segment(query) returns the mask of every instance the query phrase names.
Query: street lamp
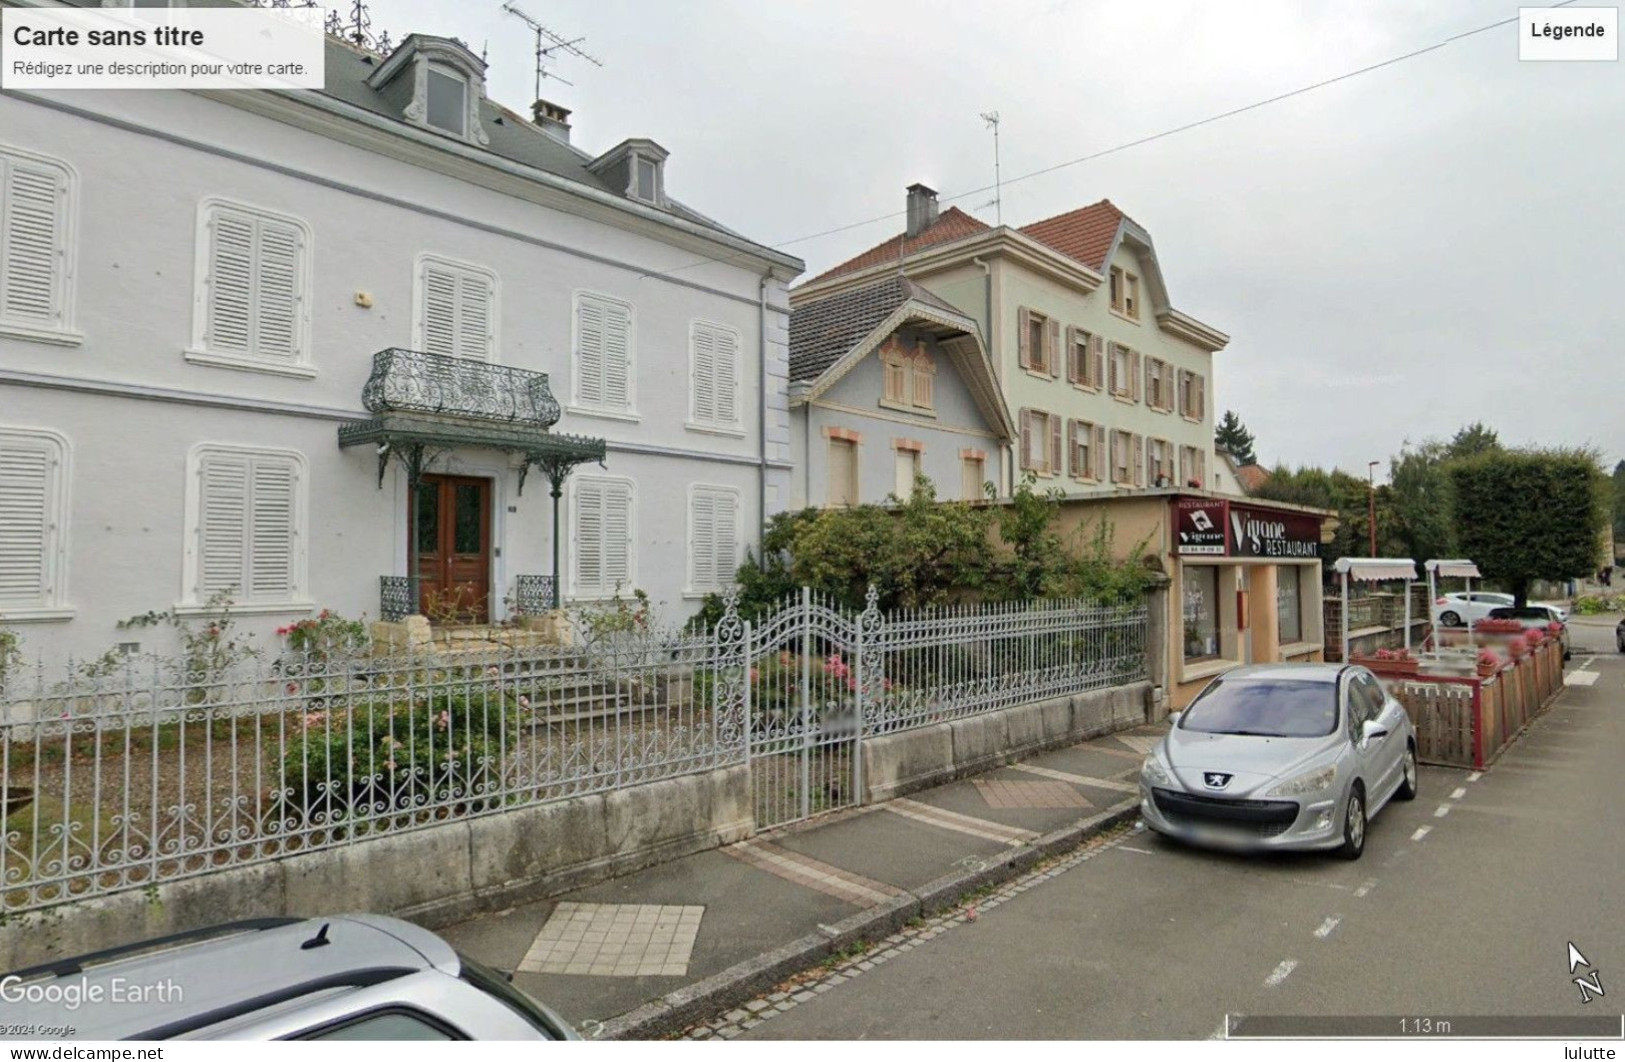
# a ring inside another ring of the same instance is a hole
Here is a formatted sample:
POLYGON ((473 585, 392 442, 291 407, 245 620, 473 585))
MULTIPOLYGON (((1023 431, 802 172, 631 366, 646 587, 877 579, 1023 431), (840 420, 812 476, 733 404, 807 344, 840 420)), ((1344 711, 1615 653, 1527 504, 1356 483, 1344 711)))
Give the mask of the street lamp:
POLYGON ((1375 558, 1377 554, 1377 543, 1375 519, 1374 471, 1381 461, 1369 461, 1368 466, 1368 520, 1370 557, 1375 558))

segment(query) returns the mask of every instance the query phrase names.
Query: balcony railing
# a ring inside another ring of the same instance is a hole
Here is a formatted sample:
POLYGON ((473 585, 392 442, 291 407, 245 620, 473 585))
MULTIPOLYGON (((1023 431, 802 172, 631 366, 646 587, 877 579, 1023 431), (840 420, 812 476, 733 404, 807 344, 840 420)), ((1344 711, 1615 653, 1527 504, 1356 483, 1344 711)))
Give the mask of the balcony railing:
POLYGON ((558 422, 562 410, 550 390, 548 374, 480 361, 389 347, 374 354, 371 374, 362 391, 363 407, 375 414, 410 412, 522 423, 546 429, 558 422))

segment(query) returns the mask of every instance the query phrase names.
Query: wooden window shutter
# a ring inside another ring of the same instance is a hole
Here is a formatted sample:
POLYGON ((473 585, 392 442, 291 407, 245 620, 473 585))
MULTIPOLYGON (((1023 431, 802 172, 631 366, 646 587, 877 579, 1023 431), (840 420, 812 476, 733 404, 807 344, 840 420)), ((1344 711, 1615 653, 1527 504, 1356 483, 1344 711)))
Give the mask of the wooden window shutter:
POLYGON ((575 588, 579 594, 598 594, 604 586, 604 485, 602 481, 582 478, 575 485, 575 510, 572 530, 575 577, 575 588))
POLYGON ((1077 345, 1077 328, 1068 325, 1065 332, 1065 353, 1068 383, 1078 383, 1082 377, 1082 367, 1077 345))
POLYGON ((1196 375, 1194 379, 1195 403, 1195 417, 1201 420, 1205 415, 1205 376, 1196 375))
POLYGON ((1133 471, 1135 486, 1145 486, 1145 470, 1144 453, 1145 445, 1143 436, 1136 434, 1133 437, 1133 450, 1131 464, 1133 471))
POLYGON ((692 364, 690 385, 691 397, 691 419, 700 424, 711 424, 717 421, 717 352, 715 331, 697 322, 691 329, 692 364))
POLYGON ((245 591, 250 599, 271 600, 291 598, 296 590, 294 583, 296 470, 290 462, 276 458, 256 458, 250 462, 251 477, 249 549, 245 591))
POLYGON ((604 402, 613 408, 624 409, 630 406, 630 368, 631 318, 629 310, 622 304, 611 303, 606 306, 604 346, 604 402))
POLYGON ((256 266, 258 274, 255 295, 255 331, 253 354, 287 360, 299 357, 299 322, 302 312, 300 278, 303 235, 297 226, 261 217, 257 222, 258 245, 256 266))
POLYGON ((713 501, 716 493, 702 489, 694 489, 691 502, 690 583, 693 589, 714 587, 717 583, 716 542, 717 532, 715 507, 713 501))
POLYGON ((1077 445, 1077 433, 1078 421, 1068 418, 1065 422, 1066 464, 1064 471, 1068 474, 1075 476, 1079 473, 1079 455, 1077 445))
POLYGON ((420 326, 422 349, 428 353, 445 356, 455 356, 457 352, 457 274, 437 263, 426 261, 422 264, 420 326))
POLYGON ((1022 410, 1020 414, 1020 466, 1022 470, 1033 470, 1032 423, 1033 413, 1029 410, 1022 410))
POLYGON ((207 289, 206 347, 213 351, 246 354, 253 350, 253 321, 255 314, 253 285, 254 265, 254 224, 248 216, 225 209, 215 209, 209 221, 209 245, 207 289))
POLYGON ((67 216, 68 193, 67 174, 61 168, 0 152, 0 320, 39 328, 60 329, 67 327, 67 216))
POLYGON ((1051 318, 1047 322, 1045 337, 1044 363, 1043 368, 1052 378, 1058 378, 1059 372, 1060 322, 1056 319, 1051 318))
POLYGON ((221 592, 240 596, 245 588, 245 572, 248 550, 251 464, 246 455, 217 453, 206 455, 200 468, 197 585, 197 598, 203 600, 221 592))
POLYGON ((44 443, 0 436, 0 610, 7 606, 27 607, 48 604, 53 593, 49 568, 49 552, 53 534, 50 492, 52 484, 53 449, 44 443))
POLYGON ((1032 353, 1030 349, 1030 311, 1025 307, 1020 307, 1018 311, 1018 367, 1028 369, 1031 365, 1032 353))
POLYGON ((740 422, 739 399, 739 365, 740 355, 738 334, 730 329, 711 329, 714 346, 715 391, 714 398, 715 422, 722 426, 736 426, 740 422))
POLYGON ((1139 350, 1131 351, 1130 378, 1132 389, 1131 398, 1135 401, 1139 401, 1143 398, 1144 385, 1143 356, 1139 350))
POLYGON ((605 403, 604 376, 604 336, 605 322, 603 306, 598 300, 583 295, 578 301, 577 312, 578 347, 576 361, 576 393, 578 401, 584 404, 597 406, 605 403))
POLYGON ((1046 471, 1052 473, 1059 473, 1063 467, 1062 462, 1063 458, 1062 449, 1062 418, 1053 414, 1046 414, 1050 434, 1049 441, 1049 450, 1046 471))
POLYGON ((622 483, 610 483, 604 493, 604 592, 613 592, 618 584, 624 589, 630 589, 633 550, 632 531, 632 493, 629 485, 622 483))
POLYGON ((1093 445, 1091 451, 1091 472, 1094 479, 1103 482, 1106 478, 1106 431, 1104 426, 1096 425, 1093 429, 1093 445))

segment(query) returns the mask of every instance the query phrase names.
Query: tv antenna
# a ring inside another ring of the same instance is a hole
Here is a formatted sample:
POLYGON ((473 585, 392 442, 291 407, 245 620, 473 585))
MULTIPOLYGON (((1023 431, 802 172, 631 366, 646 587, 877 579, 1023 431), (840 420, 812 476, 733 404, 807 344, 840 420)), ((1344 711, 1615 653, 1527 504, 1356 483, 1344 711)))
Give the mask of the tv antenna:
POLYGON ((993 131, 995 162, 995 198, 982 206, 993 205, 996 210, 996 225, 1002 225, 1002 183, 1000 173, 999 133, 1000 115, 997 110, 987 112, 983 112, 979 115, 993 131))
POLYGON ((578 47, 585 37, 568 38, 542 24, 510 0, 506 0, 501 7, 505 12, 519 18, 531 28, 535 36, 535 99, 541 99, 541 83, 544 78, 551 77, 566 85, 573 84, 547 71, 545 64, 559 53, 570 54, 602 68, 602 62, 578 47))

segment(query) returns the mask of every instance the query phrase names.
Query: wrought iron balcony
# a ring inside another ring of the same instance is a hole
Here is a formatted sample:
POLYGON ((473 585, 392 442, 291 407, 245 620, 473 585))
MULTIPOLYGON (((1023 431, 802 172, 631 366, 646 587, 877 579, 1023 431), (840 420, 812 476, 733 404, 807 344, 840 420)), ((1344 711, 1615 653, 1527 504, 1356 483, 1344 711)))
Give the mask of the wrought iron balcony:
POLYGON ((363 406, 374 414, 413 413, 510 422, 545 429, 550 428, 560 419, 561 409, 550 390, 548 374, 479 361, 390 347, 374 354, 371 374, 362 391, 363 406))

